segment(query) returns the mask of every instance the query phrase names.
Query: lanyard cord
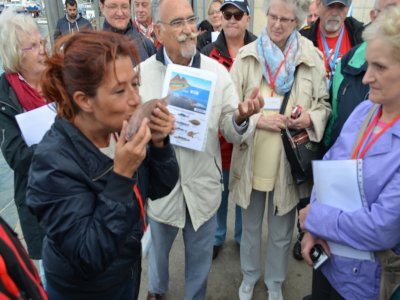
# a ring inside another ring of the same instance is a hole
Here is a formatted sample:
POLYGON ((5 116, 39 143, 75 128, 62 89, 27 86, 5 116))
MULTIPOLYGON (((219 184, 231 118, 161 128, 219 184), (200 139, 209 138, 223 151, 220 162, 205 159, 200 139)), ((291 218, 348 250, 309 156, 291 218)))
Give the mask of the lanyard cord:
POLYGON ((324 33, 321 31, 320 30, 323 43, 326 60, 327 62, 331 73, 333 74, 335 67, 336 63, 339 53, 342 41, 344 30, 344 26, 342 26, 338 40, 337 39, 335 50, 332 59, 330 59, 331 55, 330 56, 330 52, 324 33))
POLYGON ((352 159, 360 158, 361 160, 365 155, 366 153, 376 141, 385 132, 390 128, 400 119, 400 115, 395 118, 388 124, 377 134, 372 138, 372 140, 367 143, 361 153, 360 152, 361 148, 371 133, 373 128, 375 127, 378 121, 382 114, 382 106, 368 127, 362 138, 355 149, 352 155, 352 159))
POLYGON ((267 70, 269 79, 270 81, 271 92, 271 96, 272 98, 274 94, 275 84, 276 80, 285 62, 288 54, 291 48, 292 44, 292 41, 285 54, 283 59, 279 65, 273 77, 272 74, 272 73, 270 68, 266 61, 266 64, 265 62, 267 70))

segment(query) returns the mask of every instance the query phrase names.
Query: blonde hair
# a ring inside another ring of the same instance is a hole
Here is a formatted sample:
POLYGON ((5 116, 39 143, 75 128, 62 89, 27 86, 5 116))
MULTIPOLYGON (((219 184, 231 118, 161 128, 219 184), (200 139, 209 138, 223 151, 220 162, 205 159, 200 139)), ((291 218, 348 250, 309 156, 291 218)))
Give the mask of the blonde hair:
POLYGON ((207 13, 209 16, 211 8, 211 7, 213 3, 220 3, 222 7, 223 1, 224 0, 211 0, 208 5, 207 13))
POLYGON ((297 25, 297 29, 300 29, 305 21, 305 20, 307 16, 309 7, 311 3, 311 0, 265 0, 264 7, 265 7, 265 11, 268 12, 273 1, 280 1, 293 8, 293 13, 294 13, 297 25))
POLYGON ((3 63, 3 67, 5 71, 14 73, 19 71, 21 68, 22 53, 20 49, 22 41, 20 37, 21 33, 31 35, 33 31, 38 31, 38 27, 36 22, 30 15, 22 14, 17 14, 15 10, 9 9, 5 9, 0 15, 0 57, 3 63))
POLYGON ((381 12, 375 22, 374 22, 365 29, 363 33, 363 38, 365 41, 369 41, 377 39, 381 39, 388 45, 392 48, 393 57, 398 61, 400 61, 400 7, 395 7, 388 9, 381 12))

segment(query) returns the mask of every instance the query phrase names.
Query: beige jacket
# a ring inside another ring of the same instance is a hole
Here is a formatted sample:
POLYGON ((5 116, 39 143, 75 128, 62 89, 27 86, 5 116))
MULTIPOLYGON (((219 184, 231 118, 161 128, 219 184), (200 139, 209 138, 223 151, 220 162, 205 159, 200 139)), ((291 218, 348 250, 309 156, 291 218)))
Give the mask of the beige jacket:
MULTIPOLYGON (((331 109, 327 101, 328 97, 327 83, 322 55, 309 40, 299 35, 301 52, 298 63, 298 71, 290 94, 289 103, 301 105, 304 111, 309 113, 314 127, 307 130, 311 140, 316 141, 321 141, 331 109)), ((254 138, 256 129, 251 128, 248 139, 243 143, 234 146, 230 174, 230 199, 246 210, 249 204, 252 187, 254 148, 254 138)), ((274 210, 276 215, 284 215, 296 206, 300 198, 308 197, 311 190, 311 182, 298 186, 294 183, 285 153, 281 151, 277 176, 274 188, 274 210)), ((230 73, 236 85, 241 102, 247 97, 253 88, 261 85, 262 77, 262 68, 257 54, 256 41, 247 45, 240 50, 236 58, 230 73)), ((255 124, 261 114, 252 117, 255 124)))
MULTIPOLYGON (((237 108, 239 101, 234 85, 227 70, 216 61, 201 54, 200 69, 204 69, 217 73, 217 78, 212 109, 209 119, 206 145, 204 152, 196 151, 174 146, 180 170, 180 177, 175 187, 169 195, 156 201, 148 201, 147 214, 156 221, 176 227, 183 228, 185 224, 187 209, 195 231, 204 223, 214 216, 220 204, 223 187, 222 182, 222 169, 218 133, 219 129, 230 143, 241 143, 247 137, 246 133, 240 136, 233 125, 233 113, 237 108)), ((154 55, 140 65, 141 82, 140 93, 143 101, 161 97, 163 83, 167 67, 154 55)), ((255 127, 251 120, 249 126, 255 127)))

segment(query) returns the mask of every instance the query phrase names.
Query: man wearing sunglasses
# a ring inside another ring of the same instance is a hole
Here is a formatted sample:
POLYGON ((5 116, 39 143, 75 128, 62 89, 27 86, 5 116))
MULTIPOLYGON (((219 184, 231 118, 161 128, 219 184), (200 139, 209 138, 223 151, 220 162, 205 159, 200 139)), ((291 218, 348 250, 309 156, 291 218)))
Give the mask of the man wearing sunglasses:
MULTIPOLYGON (((216 60, 221 64, 229 71, 240 48, 258 38, 247 30, 250 20, 248 3, 247 0, 225 0, 223 4, 220 8, 223 16, 222 23, 222 30, 216 41, 205 46, 200 52, 216 60)), ((228 143, 219 133, 223 173, 224 189, 221 200, 221 204, 217 212, 217 228, 214 239, 213 258, 214 260, 220 251, 225 240, 227 228, 227 218, 228 198, 229 192, 228 188, 229 178, 229 173, 232 151, 232 144, 228 143)), ((242 228, 241 215, 241 210, 239 206, 236 206, 235 213, 235 226, 234 237, 237 244, 240 244, 242 228)))

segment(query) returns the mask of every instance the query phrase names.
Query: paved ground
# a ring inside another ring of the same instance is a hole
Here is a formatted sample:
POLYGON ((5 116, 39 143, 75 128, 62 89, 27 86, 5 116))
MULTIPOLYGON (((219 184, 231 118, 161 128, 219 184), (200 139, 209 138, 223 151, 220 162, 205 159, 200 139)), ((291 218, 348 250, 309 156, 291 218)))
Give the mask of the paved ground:
MULTIPOLYGON (((238 299, 237 293, 242 278, 240 270, 239 255, 239 249, 233 239, 233 233, 231 229, 233 226, 233 204, 229 208, 227 242, 217 258, 213 263, 208 282, 207 300, 233 300, 238 299)), ((284 300, 300 300, 309 293, 311 285, 311 269, 302 262, 295 261, 290 254, 288 277, 283 287, 284 300)), ((0 152, 0 215, 22 236, 13 199, 13 173, 8 167, 0 152)), ((184 257, 182 237, 180 233, 171 251, 170 262, 170 278, 169 291, 164 300, 170 300, 183 299, 184 289, 184 257)), ((146 299, 147 291, 147 262, 144 258, 141 287, 139 300, 146 299)), ((257 284, 255 288, 253 300, 258 300, 267 299, 267 293, 262 278, 257 284)), ((265 247, 266 234, 263 235, 263 247, 265 247)), ((267 228, 265 221, 264 228, 267 228)))

